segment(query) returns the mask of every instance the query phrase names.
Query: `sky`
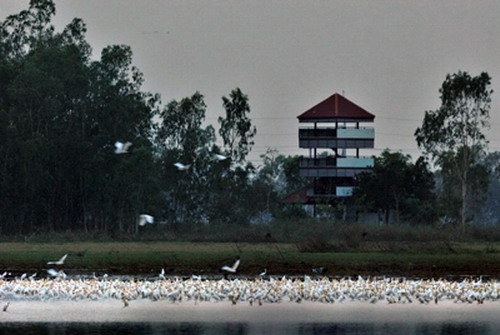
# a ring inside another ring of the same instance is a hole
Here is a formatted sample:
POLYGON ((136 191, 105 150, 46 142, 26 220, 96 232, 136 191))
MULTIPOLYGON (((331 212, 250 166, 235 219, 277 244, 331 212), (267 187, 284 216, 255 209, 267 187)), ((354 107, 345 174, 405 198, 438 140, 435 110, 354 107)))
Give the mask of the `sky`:
MULTIPOLYGON (((133 62, 145 75, 143 90, 161 94, 163 104, 189 96, 198 91, 204 95, 207 106, 207 122, 218 128, 217 117, 223 115, 222 97, 238 86, 249 98, 252 122, 258 128, 254 147, 248 159, 258 165, 262 154, 270 147, 285 155, 308 154, 307 149, 298 149, 298 115, 337 92, 375 115, 375 150, 362 150, 361 155, 377 155, 385 148, 410 154, 415 160, 420 154, 413 135, 417 127, 421 126, 425 111, 440 108, 439 89, 447 74, 465 70, 474 77, 484 71, 492 77, 491 129, 486 132, 490 151, 500 150, 500 1, 432 0, 411 1, 407 0, 336 0, 239 0, 168 0, 56 0, 56 15, 53 21, 58 32, 75 17, 82 18, 87 25, 87 40, 93 48, 93 57, 98 59, 103 48, 114 43, 132 46, 133 62)), ((0 0, 0 20, 28 7, 29 0, 0 0)))

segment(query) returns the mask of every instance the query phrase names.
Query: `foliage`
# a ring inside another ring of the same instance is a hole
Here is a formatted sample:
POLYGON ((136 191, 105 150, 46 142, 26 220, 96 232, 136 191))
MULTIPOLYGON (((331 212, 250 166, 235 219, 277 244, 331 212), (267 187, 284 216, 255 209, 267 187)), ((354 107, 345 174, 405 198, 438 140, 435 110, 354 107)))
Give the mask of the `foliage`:
MULTIPOLYGON (((99 59, 91 59, 91 48, 85 39, 86 25, 77 17, 58 33, 51 23, 56 10, 52 0, 31 0, 29 8, 0 22, 0 235, 63 239, 74 234, 99 239, 188 239, 267 242, 279 239, 297 241, 306 237, 315 240, 310 231, 318 231, 321 238, 338 233, 332 222, 299 224, 292 233, 293 220, 308 216, 302 207, 280 204, 279 200, 305 186, 307 182, 299 173, 299 156, 284 156, 274 149, 268 149, 262 157, 262 165, 256 167, 245 160, 252 147, 256 129, 251 123, 248 98, 238 87, 222 98, 226 116, 218 118, 220 135, 223 145, 219 147, 214 126, 205 124, 206 106, 203 95, 199 93, 161 105, 160 95, 142 91, 143 75, 132 63, 133 52, 128 45, 112 45, 104 48, 99 59), (142 213, 153 215, 157 224, 140 227, 135 219, 142 213), (129 154, 114 154, 115 141, 133 143, 129 154), (190 166, 181 172, 173 165, 179 162, 190 166)), ((423 158, 412 164, 407 156, 386 151, 376 162, 374 174, 363 175, 360 197, 368 207, 388 211, 395 208, 402 221, 415 223, 432 222, 435 216, 432 191, 432 177, 423 158)), ((443 175, 443 185, 456 193, 457 174, 443 175)), ((442 157, 442 163, 451 164, 460 159, 460 150, 442 157)), ((476 178, 467 186, 472 190, 484 186, 484 179, 476 178)), ((481 175, 484 165, 472 165, 469 175, 481 175)), ((360 241, 359 233, 343 244, 352 246, 360 241)))
POLYGON ((223 102, 223 106, 226 112, 225 118, 221 117, 218 120, 220 124, 219 134, 220 134, 231 158, 234 163, 243 163, 247 155, 250 151, 254 143, 252 139, 256 134, 257 131, 255 126, 252 126, 251 121, 247 114, 250 113, 250 107, 248 103, 248 98, 238 87, 230 92, 229 97, 222 97, 223 102))
POLYGON ((484 203, 480 203, 479 206, 475 206, 474 211, 474 222, 478 224, 487 225, 495 225, 499 223, 500 217, 500 152, 496 151, 487 154, 486 156, 482 158, 478 165, 482 171, 485 167, 488 170, 484 172, 477 171, 479 172, 478 181, 488 185, 488 192, 483 191, 483 195, 487 198, 484 203), (484 178, 488 178, 487 184, 484 178))
MULTIPOLYGON (((459 200, 456 217, 460 218, 461 226, 463 231, 469 215, 471 203, 478 202, 477 198, 482 192, 480 188, 471 187, 471 182, 474 178, 474 170, 478 169, 478 161, 486 145, 486 139, 481 129, 488 127, 489 112, 492 91, 489 87, 491 80, 490 76, 484 72, 475 77, 471 77, 468 73, 460 71, 452 75, 448 74, 440 89, 441 99, 441 107, 435 111, 426 111, 422 126, 416 130, 415 135, 418 145, 441 166, 442 170, 447 172, 444 176, 452 179, 444 183, 452 184, 456 180, 459 184, 459 188, 443 189, 444 192, 454 191, 450 194, 446 193, 446 197, 450 196, 459 200)), ((457 206, 450 206, 447 210, 451 210, 457 206)))
POLYGON ((419 158, 415 163, 411 163, 411 157, 398 152, 391 152, 387 149, 382 152, 380 156, 375 158, 374 166, 372 171, 359 174, 357 179, 360 186, 354 190, 354 199, 360 208, 378 211, 379 209, 385 213, 385 223, 389 223, 389 212, 394 209, 397 224, 401 222, 401 216, 412 223, 430 223, 436 218, 432 203, 434 199, 433 189, 434 185, 433 176, 423 158, 419 158))
MULTIPOLYGON (((462 147, 456 154, 451 152, 441 155, 439 162, 441 170, 436 173, 440 180, 440 194, 439 198, 443 213, 447 218, 451 219, 455 222, 459 222, 461 213, 461 184, 459 176, 455 173, 454 168, 456 161, 462 161, 462 155, 466 155, 467 147, 462 147)), ((488 193, 487 192, 490 180, 490 172, 484 164, 480 161, 474 162, 470 161, 468 169, 467 188, 468 192, 466 200, 467 216, 467 221, 472 221, 473 214, 481 209, 487 199, 488 193)), ((468 155, 470 160, 471 155, 468 155)))
POLYGON ((136 230, 135 218, 141 211, 150 210, 156 200, 153 191, 157 181, 153 160, 151 143, 152 119, 156 112, 157 97, 140 91, 143 76, 131 63, 132 52, 128 46, 112 46, 105 48, 99 61, 90 60, 90 47, 85 41, 85 24, 76 18, 59 34, 49 22, 56 11, 53 1, 31 0, 29 9, 8 17, 0 26, 0 54, 3 74, 0 97, 0 127, 5 137, 0 146, 1 165, 0 170, 0 217, 2 233, 25 233, 41 231, 86 230, 125 231, 132 232, 136 230), (116 157, 113 153, 113 143, 118 140, 134 143, 134 155, 116 157))

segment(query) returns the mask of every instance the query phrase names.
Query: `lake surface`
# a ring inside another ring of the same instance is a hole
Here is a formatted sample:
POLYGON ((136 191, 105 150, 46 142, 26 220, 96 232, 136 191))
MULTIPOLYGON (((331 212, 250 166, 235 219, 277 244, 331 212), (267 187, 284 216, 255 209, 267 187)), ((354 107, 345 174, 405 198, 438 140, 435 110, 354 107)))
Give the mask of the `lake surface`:
POLYGON ((154 335, 167 334, 189 334, 222 335, 236 334, 240 335, 261 334, 281 334, 291 335, 296 334, 371 335, 412 335, 416 334, 433 335, 496 335, 500 333, 497 322, 490 322, 437 323, 330 323, 260 323, 256 322, 248 323, 198 323, 194 322, 152 323, 82 323, 78 322, 62 323, 0 323, 0 335, 54 335, 58 334, 79 335, 101 334, 105 335, 114 334, 154 335))

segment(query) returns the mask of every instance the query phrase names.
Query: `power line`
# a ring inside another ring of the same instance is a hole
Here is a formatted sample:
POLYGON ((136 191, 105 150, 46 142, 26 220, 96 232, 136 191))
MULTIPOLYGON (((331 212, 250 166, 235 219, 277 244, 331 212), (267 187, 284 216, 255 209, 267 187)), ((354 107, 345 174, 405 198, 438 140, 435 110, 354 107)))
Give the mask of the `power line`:
MULTIPOLYGON (((297 117, 295 116, 275 116, 277 117, 271 116, 257 116, 255 117, 250 117, 250 121, 257 120, 293 120, 297 121, 297 117)), ((424 121, 423 120, 423 116, 422 118, 411 118, 399 117, 379 116, 375 116, 375 120, 377 119, 394 120, 409 121, 416 122, 414 121, 420 122, 424 121)), ((205 120, 218 120, 218 117, 206 117, 205 120)), ((500 123, 496 122, 491 122, 490 120, 489 124, 492 125, 500 125, 500 123)))

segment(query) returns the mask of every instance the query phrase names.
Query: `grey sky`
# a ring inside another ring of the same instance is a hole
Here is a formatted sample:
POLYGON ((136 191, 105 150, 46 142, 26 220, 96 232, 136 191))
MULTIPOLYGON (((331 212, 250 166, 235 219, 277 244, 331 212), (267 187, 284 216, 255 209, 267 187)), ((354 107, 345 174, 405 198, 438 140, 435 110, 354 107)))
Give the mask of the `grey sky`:
MULTIPOLYGON (((375 115, 376 149, 389 148, 418 156, 413 134, 421 122, 425 110, 437 109, 440 103, 438 90, 447 74, 462 70, 474 75, 486 70, 492 77, 493 98, 491 113, 490 150, 500 150, 500 1, 440 1, 430 0, 408 1, 314 1, 272 0, 252 1, 68 0, 56 0, 56 26, 59 30, 74 17, 81 17, 87 24, 87 37, 97 58, 105 45, 126 44, 131 46, 134 53, 134 63, 145 75, 145 90, 161 93, 163 102, 190 96, 197 90, 204 94, 208 107, 206 120, 218 129, 216 118, 223 113, 220 98, 238 86, 250 97, 251 116, 258 131, 255 148, 249 158, 256 162, 267 147, 274 147, 284 154, 308 153, 297 148, 298 123, 296 116, 334 93, 344 91, 346 97, 375 115)), ((0 20, 27 7, 29 0, 1 0, 0 20)), ((378 154, 377 150, 364 152, 365 155, 378 154)))

